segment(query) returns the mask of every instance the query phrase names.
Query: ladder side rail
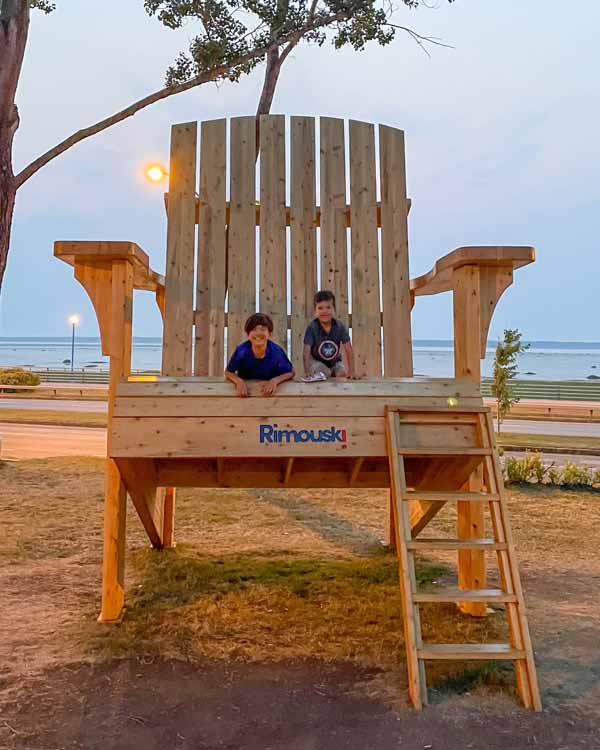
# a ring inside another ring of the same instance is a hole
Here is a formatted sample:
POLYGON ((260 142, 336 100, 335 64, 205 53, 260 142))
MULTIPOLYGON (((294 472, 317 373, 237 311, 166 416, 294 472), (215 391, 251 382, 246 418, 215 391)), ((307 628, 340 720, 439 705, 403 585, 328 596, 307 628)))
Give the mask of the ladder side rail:
MULTIPOLYGON (((484 432, 487 441, 492 449, 492 455, 486 463, 489 467, 489 481, 495 486, 489 490, 499 493, 500 503, 489 503, 493 522, 503 538, 497 541, 507 541, 507 551, 497 551, 500 570, 506 573, 506 585, 510 585, 517 598, 516 604, 506 604, 510 624, 513 618, 517 621, 515 630, 526 653, 526 675, 527 689, 521 693, 526 708, 532 708, 537 711, 541 710, 541 700, 537 680, 532 641, 530 635, 523 592, 520 579, 517 557, 513 540, 504 488, 503 476, 495 446, 493 426, 491 415, 488 411, 483 417, 487 428, 484 432)), ((514 662, 518 678, 523 666, 523 660, 514 662)))
POLYGON ((409 557, 407 542, 411 540, 410 520, 408 513, 408 504, 401 500, 406 491, 404 472, 404 462, 399 453, 399 443, 396 412, 388 411, 386 417, 386 430, 388 454, 390 465, 391 491, 394 510, 396 545, 399 567, 403 616, 405 646, 408 674, 408 689, 414 707, 419 711, 428 701, 427 696, 425 667, 422 661, 418 659, 417 649, 422 647, 422 641, 418 606, 413 600, 413 594, 416 590, 416 578, 413 559, 409 557))

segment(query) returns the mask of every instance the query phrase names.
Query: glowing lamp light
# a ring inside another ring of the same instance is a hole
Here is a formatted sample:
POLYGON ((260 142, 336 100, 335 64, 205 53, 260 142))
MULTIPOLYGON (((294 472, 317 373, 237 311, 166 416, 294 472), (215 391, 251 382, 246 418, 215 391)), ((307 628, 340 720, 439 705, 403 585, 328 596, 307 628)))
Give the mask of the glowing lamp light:
POLYGON ((162 165, 158 164, 153 164, 146 168, 146 175, 148 179, 154 182, 159 182, 168 176, 168 173, 162 165))
POLYGON ((457 406, 459 400, 453 397, 449 397, 447 400, 447 402, 448 406, 453 407, 457 406))
POLYGON ((73 314, 75 315, 71 315, 68 319, 69 324, 73 326, 79 325, 80 321, 80 316, 77 314, 73 314))

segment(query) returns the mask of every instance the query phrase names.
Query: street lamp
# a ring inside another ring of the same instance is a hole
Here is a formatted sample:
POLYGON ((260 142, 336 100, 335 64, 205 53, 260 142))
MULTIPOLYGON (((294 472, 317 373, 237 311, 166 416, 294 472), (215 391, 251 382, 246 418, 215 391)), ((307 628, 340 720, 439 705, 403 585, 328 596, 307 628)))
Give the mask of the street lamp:
POLYGON ((75 371, 74 370, 74 357, 75 335, 75 327, 79 324, 80 320, 80 316, 77 314, 72 314, 68 320, 72 327, 72 339, 71 362, 71 372, 75 371))
POLYGON ((147 177, 152 181, 157 183, 161 181, 166 178, 169 174, 167 170, 163 166, 159 164, 152 164, 147 167, 145 171, 147 177))

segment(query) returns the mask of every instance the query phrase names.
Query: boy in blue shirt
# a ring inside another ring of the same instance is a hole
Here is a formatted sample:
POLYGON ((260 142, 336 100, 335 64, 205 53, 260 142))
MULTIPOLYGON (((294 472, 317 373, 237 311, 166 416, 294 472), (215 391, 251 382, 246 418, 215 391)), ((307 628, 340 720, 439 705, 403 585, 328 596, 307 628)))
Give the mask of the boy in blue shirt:
POLYGON ((323 290, 317 292, 314 297, 315 318, 305 331, 303 359, 306 380, 326 379, 331 377, 357 379, 354 364, 354 357, 348 329, 343 323, 335 318, 335 295, 331 291, 323 290))
POLYGON ((265 381, 261 387, 262 396, 270 396, 274 394, 279 384, 294 377, 293 367, 284 350, 277 344, 270 339, 273 329, 273 322, 268 315, 257 313, 250 316, 246 322, 244 329, 249 339, 238 346, 229 360, 225 373, 225 378, 235 385, 237 393, 240 397, 249 397, 246 380, 260 380, 265 381))

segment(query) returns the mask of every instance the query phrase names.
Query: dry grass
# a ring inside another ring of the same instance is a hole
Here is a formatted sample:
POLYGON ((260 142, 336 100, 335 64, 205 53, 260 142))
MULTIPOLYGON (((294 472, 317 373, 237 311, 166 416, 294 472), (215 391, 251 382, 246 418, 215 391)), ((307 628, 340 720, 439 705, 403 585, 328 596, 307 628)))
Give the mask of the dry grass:
POLYGON ((107 421, 106 414, 91 412, 79 412, 44 410, 22 409, 0 408, 0 422, 68 426, 91 427, 106 427, 107 421))
MULTIPOLYGON (((39 668, 50 663, 121 656, 262 661, 293 659, 345 660, 391 672, 398 685, 404 672, 400 601, 395 558, 382 543, 387 525, 387 493, 359 491, 295 492, 227 490, 183 490, 177 497, 177 548, 160 553, 150 549, 133 511, 128 520, 127 611, 122 624, 111 628, 95 624, 99 590, 103 480, 100 459, 51 459, 0 465, 0 523, 5 532, 0 554, 0 586, 5 600, 0 615, 0 663, 12 664, 10 669, 39 668)), ((525 569, 545 563, 563 572, 580 568, 590 551, 577 541, 583 538, 598 542, 598 494, 530 488, 510 492, 514 525, 525 569)), ((423 610, 424 637, 436 641, 502 640, 505 636, 504 619, 499 613, 480 621, 458 615, 453 605, 431 605, 423 610)), ((465 690, 481 684, 512 685, 511 671, 496 667, 443 664, 429 669, 430 678, 440 686, 465 690)), ((441 553, 433 558, 419 560, 418 575, 423 586, 456 578, 453 553, 441 553)), ((455 520, 450 509, 436 520, 436 533, 453 535, 455 520)), ((535 616, 548 621, 557 612, 533 606, 535 616)))
MULTIPOLYGON (((600 438, 588 436, 559 436, 550 434, 546 435, 515 433, 503 433, 497 436, 497 441, 500 446, 515 446, 542 450, 545 448, 553 448, 569 450, 587 450, 600 451, 600 438)), ((550 424, 547 429, 552 429, 550 424)))

